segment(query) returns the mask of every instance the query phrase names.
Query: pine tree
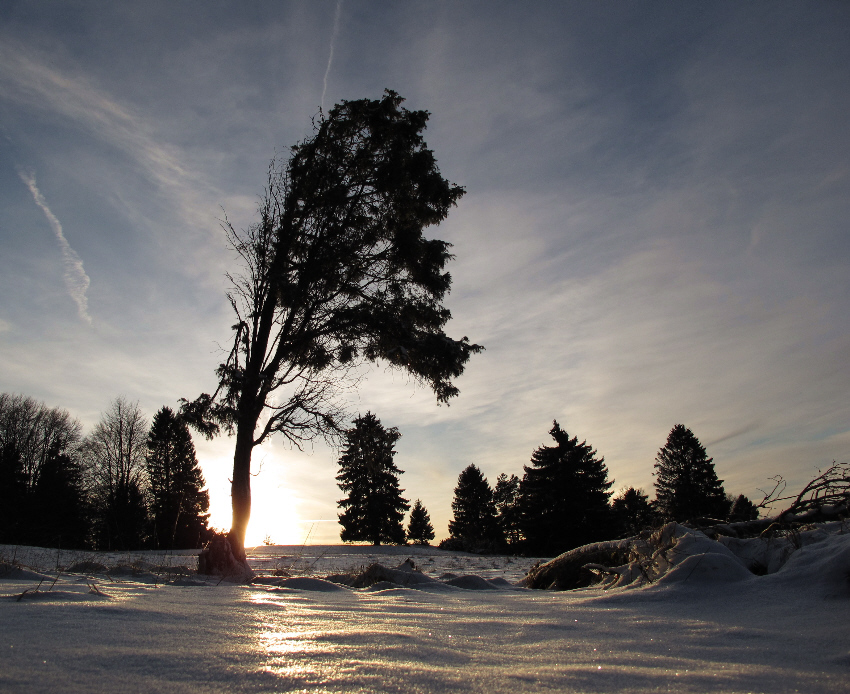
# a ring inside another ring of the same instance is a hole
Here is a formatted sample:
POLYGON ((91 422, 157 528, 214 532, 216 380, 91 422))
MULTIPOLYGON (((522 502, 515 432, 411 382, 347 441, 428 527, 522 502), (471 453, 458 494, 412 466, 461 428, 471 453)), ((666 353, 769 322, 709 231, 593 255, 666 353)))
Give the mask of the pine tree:
POLYGON ((618 537, 631 537, 653 526, 656 521, 656 514, 647 494, 643 490, 630 487, 619 494, 611 503, 611 507, 616 527, 616 533, 618 537))
POLYGON ((344 511, 338 516, 342 527, 341 538, 344 542, 357 541, 367 541, 377 546, 383 543, 405 544, 404 516, 409 506, 406 499, 402 498, 398 476, 404 472, 394 465, 394 445, 401 435, 395 427, 386 429, 374 414, 367 412, 366 416, 359 416, 354 421, 354 426, 345 432, 346 443, 339 461, 340 473, 337 477, 339 487, 348 495, 337 503, 344 511))
POLYGON ((410 513, 407 535, 408 541, 418 545, 428 545, 430 540, 434 539, 435 535, 428 512, 421 503, 418 498, 414 503, 410 513))
POLYGON ((727 519, 731 522, 737 522, 755 520, 759 517, 759 509, 749 500, 747 496, 741 494, 732 502, 727 519))
POLYGON ((147 449, 145 461, 149 486, 150 506, 153 528, 152 539, 158 549, 189 549, 201 547, 206 539, 209 503, 209 493, 204 489, 205 481, 200 469, 191 435, 185 423, 168 407, 164 407, 155 415, 146 443, 147 449))
POLYGON ((34 545, 53 547, 84 549, 89 545, 89 508, 87 495, 84 486, 83 472, 81 462, 74 456, 56 451, 49 456, 42 465, 37 484, 31 493, 32 519, 30 530, 30 540, 34 545))
POLYGON ((508 476, 503 472, 497 479, 493 492, 493 496, 498 524, 506 541, 510 545, 517 545, 521 538, 519 499, 519 493, 520 479, 515 475, 508 476))
POLYGON ((471 464, 460 473, 452 502, 453 518, 449 523, 450 536, 456 542, 452 545, 467 551, 480 552, 492 552, 500 549, 504 542, 498 527, 492 489, 480 469, 475 464, 471 464))
POLYGON ((553 556, 582 545, 609 538, 611 531, 611 518, 608 503, 612 482, 608 481, 608 471, 603 458, 596 458, 596 451, 584 442, 579 443, 576 437, 571 438, 555 421, 550 433, 558 445, 552 447, 542 446, 533 453, 531 460, 532 465, 524 467, 525 474, 520 485, 520 502, 521 526, 530 552, 543 556, 553 556))
POLYGON ((692 431, 681 424, 676 424, 670 432, 665 446, 659 450, 655 464, 657 506, 664 518, 673 521, 683 521, 703 517, 716 517, 725 518, 728 508, 722 481, 717 478, 712 458, 708 457, 705 449, 692 431))

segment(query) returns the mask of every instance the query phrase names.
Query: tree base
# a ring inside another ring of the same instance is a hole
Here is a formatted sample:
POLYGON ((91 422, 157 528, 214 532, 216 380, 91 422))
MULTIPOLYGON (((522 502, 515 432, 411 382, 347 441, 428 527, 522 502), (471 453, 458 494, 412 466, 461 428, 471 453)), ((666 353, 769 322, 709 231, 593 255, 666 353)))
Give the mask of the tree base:
POLYGON ((203 575, 220 576, 225 580, 232 582, 245 583, 249 582, 254 578, 255 574, 249 566, 245 557, 239 558, 234 552, 226 535, 222 534, 215 534, 202 551, 198 558, 198 573, 203 575))

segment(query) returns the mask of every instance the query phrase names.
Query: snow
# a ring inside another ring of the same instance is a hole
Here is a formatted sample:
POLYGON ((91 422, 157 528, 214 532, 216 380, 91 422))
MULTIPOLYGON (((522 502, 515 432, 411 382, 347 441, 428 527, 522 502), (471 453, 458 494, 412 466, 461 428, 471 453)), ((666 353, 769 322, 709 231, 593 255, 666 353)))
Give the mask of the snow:
POLYGON ((658 581, 615 588, 559 592, 526 590, 515 585, 535 560, 467 555, 428 548, 310 547, 257 548, 251 557, 252 567, 267 574, 287 568, 291 577, 268 577, 263 584, 239 585, 207 580, 180 569, 193 561, 192 553, 85 554, 0 546, 0 641, 0 691, 5 692, 525 692, 850 692, 850 533, 837 523, 781 540, 712 541, 693 531, 677 531, 675 549, 658 581), (330 573, 360 573, 377 561, 388 579, 358 590, 325 580, 330 573), (57 574, 55 567, 84 561, 120 569, 57 574), (753 560, 776 571, 759 577, 745 568, 753 560), (402 563, 409 556, 423 574, 402 563), (29 568, 12 566, 11 558, 29 568))

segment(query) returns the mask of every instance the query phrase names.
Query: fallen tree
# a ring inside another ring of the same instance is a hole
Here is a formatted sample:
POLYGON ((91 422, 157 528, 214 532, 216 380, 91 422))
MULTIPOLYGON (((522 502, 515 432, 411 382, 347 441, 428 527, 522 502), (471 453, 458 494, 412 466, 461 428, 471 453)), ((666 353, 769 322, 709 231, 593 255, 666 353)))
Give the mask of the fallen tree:
MULTIPOLYGON (((594 543, 573 549, 549 561, 533 566, 522 583, 529 588, 557 590, 571 590, 601 583, 608 586, 655 582, 672 567, 694 553, 729 554, 728 543, 716 542, 723 538, 760 538, 766 541, 795 533, 808 524, 828 521, 843 520, 850 517, 850 464, 834 463, 812 480, 796 495, 783 496, 787 483, 780 477, 773 478, 774 485, 757 507, 768 508, 786 500, 792 502, 778 514, 751 521, 728 523, 710 519, 696 519, 685 524, 669 523, 653 531, 618 540, 594 543)), ((752 571, 759 571, 756 566, 746 566, 752 571)))

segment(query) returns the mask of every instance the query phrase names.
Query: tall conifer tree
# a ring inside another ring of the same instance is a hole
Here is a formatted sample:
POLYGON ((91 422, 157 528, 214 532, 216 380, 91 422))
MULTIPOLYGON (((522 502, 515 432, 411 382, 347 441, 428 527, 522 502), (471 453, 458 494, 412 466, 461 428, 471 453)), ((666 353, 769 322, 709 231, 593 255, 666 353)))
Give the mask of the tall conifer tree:
POLYGON ((712 458, 708 457, 705 448, 691 430, 678 423, 670 432, 665 446, 659 450, 655 464, 657 506, 666 520, 681 521, 702 517, 725 518, 728 506, 722 482, 717 477, 712 458))
POLYGON ((153 525, 152 539, 159 549, 186 549, 201 547, 206 538, 209 503, 209 493, 204 489, 205 481, 199 466, 192 438, 187 426, 170 408, 164 407, 155 415, 147 440, 147 451, 145 459, 151 503, 150 508, 153 525))
POLYGON ((480 469, 475 464, 470 464, 460 473, 452 502, 453 518, 449 523, 449 530, 452 539, 457 541, 457 546, 467 551, 497 551, 504 543, 497 521, 492 489, 480 469))
POLYGON ((367 412, 366 416, 359 416, 354 421, 354 426, 345 432, 346 443, 339 461, 340 473, 337 477, 338 485, 348 496, 337 503, 344 511, 338 516, 342 527, 341 538, 344 542, 355 541, 367 541, 377 546, 383 543, 405 544, 404 516, 409 506, 399 486, 399 475, 403 473, 394 463, 394 445, 401 435, 397 428, 385 428, 374 414, 367 412))
POLYGON ((555 421, 550 433, 557 445, 553 447, 542 446, 532 453, 531 466, 524 466, 525 473, 520 486, 520 500, 521 526, 530 551, 543 556, 553 556, 582 545, 608 538, 611 531, 611 518, 608 503, 612 482, 608 480, 608 471, 603 458, 598 458, 595 450, 584 442, 579 443, 576 437, 571 438, 555 421))

